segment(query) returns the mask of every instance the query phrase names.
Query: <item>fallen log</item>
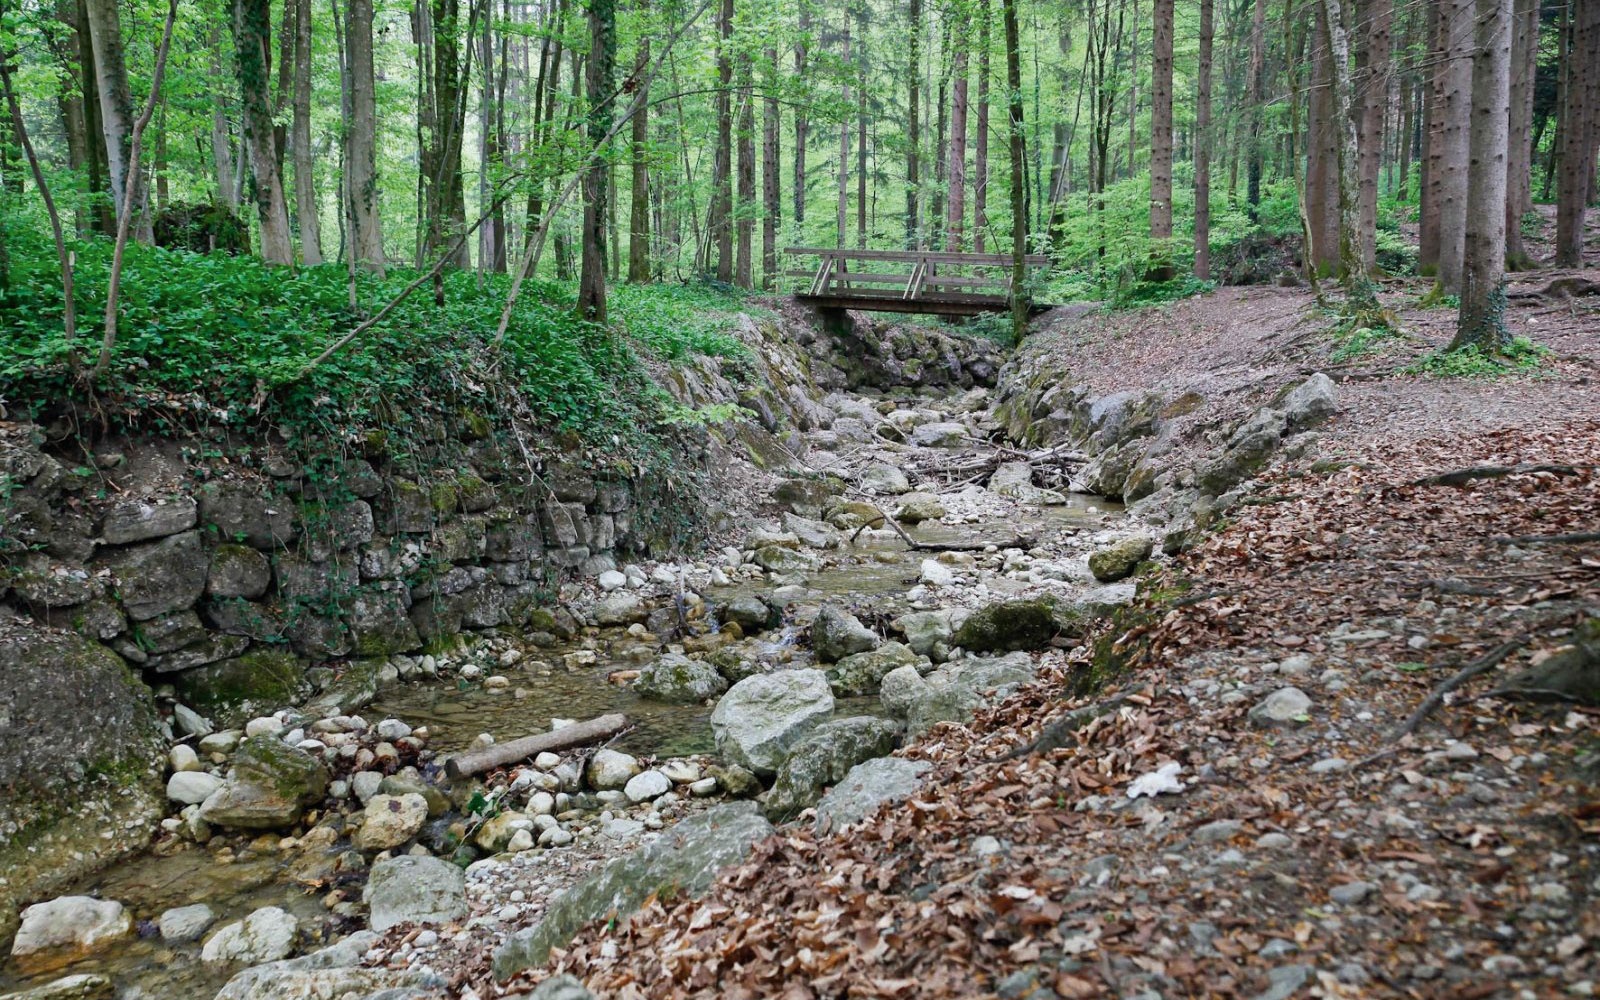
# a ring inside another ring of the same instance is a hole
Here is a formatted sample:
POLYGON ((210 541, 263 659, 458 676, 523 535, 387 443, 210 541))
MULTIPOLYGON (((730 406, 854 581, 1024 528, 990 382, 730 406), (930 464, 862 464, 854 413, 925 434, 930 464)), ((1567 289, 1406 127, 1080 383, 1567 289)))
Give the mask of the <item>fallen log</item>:
POLYGON ((1460 486, 1472 480, 1502 478, 1512 475, 1538 473, 1548 473, 1563 476, 1576 476, 1595 467, 1591 465, 1526 464, 1514 466, 1484 465, 1460 469, 1428 476, 1411 482, 1411 486, 1460 486))
POLYGON ((619 712, 576 723, 548 733, 529 736, 452 756, 446 762, 446 773, 451 780, 457 780, 507 765, 543 752, 563 750, 611 738, 630 726, 627 717, 619 712))

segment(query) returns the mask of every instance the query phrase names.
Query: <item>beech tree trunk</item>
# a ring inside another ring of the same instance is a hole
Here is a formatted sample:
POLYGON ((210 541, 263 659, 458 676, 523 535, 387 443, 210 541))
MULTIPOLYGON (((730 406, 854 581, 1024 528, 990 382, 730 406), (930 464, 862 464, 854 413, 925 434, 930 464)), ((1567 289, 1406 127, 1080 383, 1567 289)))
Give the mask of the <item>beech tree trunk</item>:
MULTIPOLYGON (((797 226, 803 226, 805 219, 805 205, 807 192, 806 155, 809 132, 809 121, 803 102, 797 107, 794 118, 795 146, 793 173, 793 211, 794 221, 797 226)), ((804 80, 808 69, 808 41, 811 28, 811 15, 807 0, 803 0, 798 21, 799 30, 795 46, 794 64, 796 77, 804 80)))
POLYGON ((1419 271, 1425 275, 1436 275, 1439 263, 1442 184, 1440 157, 1442 150, 1442 81, 1447 48, 1447 39, 1444 33, 1445 23, 1438 4, 1428 4, 1426 19, 1426 53, 1423 64, 1430 67, 1421 84, 1423 103, 1421 146, 1419 158, 1419 271))
MULTIPOLYGON (((841 119, 840 132, 840 148, 837 174, 836 207, 837 247, 846 247, 848 218, 848 190, 850 155, 850 119, 846 116, 841 119)), ((841 60, 846 67, 850 65, 851 51, 850 17, 848 10, 845 14, 842 37, 841 60)), ((848 107, 851 102, 850 74, 846 69, 842 93, 842 105, 848 107)))
POLYGON ((953 78, 951 96, 950 137, 948 153, 947 182, 947 216, 945 248, 950 251, 963 250, 963 228, 965 213, 966 150, 968 103, 968 38, 964 24, 957 32, 957 47, 953 56, 953 78))
POLYGON ((260 226, 260 255, 266 263, 292 264, 293 256, 287 207, 275 145, 273 116, 269 97, 271 58, 270 0, 234 0, 235 61, 242 102, 244 130, 254 182, 254 195, 260 226))
POLYGON ((1210 256, 1209 249, 1212 130, 1212 71, 1214 20, 1213 0, 1200 0, 1200 14, 1195 148, 1194 275, 1201 280, 1210 280, 1210 256))
POLYGON ((1315 30, 1310 45, 1312 52, 1311 88, 1307 100, 1307 140, 1304 207, 1307 231, 1311 240, 1306 265, 1309 277, 1322 277, 1337 273, 1339 262, 1339 178, 1338 167, 1340 128, 1335 116, 1334 69, 1326 4, 1318 4, 1315 13, 1315 30))
POLYGON ((990 10, 989 0, 979 0, 979 55, 977 124, 976 129, 973 186, 974 215, 973 238, 974 252, 984 253, 988 224, 987 211, 989 104, 991 61, 990 55, 991 43, 990 10))
POLYGON ((649 282, 651 275, 649 245, 650 241, 648 152, 648 85, 646 78, 650 61, 650 45, 648 36, 639 38, 632 79, 643 95, 631 121, 631 187, 629 261, 628 277, 631 282, 649 282))
POLYGON ((357 267, 382 275, 385 265, 376 164, 376 104, 373 57, 373 0, 347 0, 347 54, 350 83, 351 124, 346 143, 348 213, 352 259, 357 267))
POLYGON ((577 304, 578 316, 602 325, 607 321, 606 273, 609 170, 602 150, 614 119, 614 105, 612 101, 615 53, 615 0, 589 0, 590 49, 586 67, 587 129, 587 147, 584 152, 582 259, 577 304))
POLYGON ((715 273, 718 281, 732 282, 734 264, 732 222, 733 195, 732 160, 732 113, 731 94, 733 75, 731 40, 734 9, 733 0, 721 0, 717 22, 718 41, 717 64, 718 90, 714 104, 717 121, 717 141, 713 162, 711 215, 708 236, 708 247, 714 247, 717 257, 715 273))
POLYGON ((310 131, 311 73, 311 0, 291 0, 295 6, 295 26, 296 30, 292 140, 297 209, 300 233, 302 261, 307 265, 322 264, 319 211, 315 190, 310 131))
MULTIPOLYGON (((128 178, 133 112, 131 94, 124 55, 117 0, 86 0, 85 11, 93 56, 100 120, 108 164, 107 180, 113 193, 114 211, 119 212, 128 178)), ((151 228, 147 210, 147 192, 143 179, 135 177, 134 198, 130 202, 132 216, 131 229, 135 238, 145 243, 151 240, 151 228)))
POLYGON ((753 289, 753 251, 755 188, 754 111, 752 85, 752 64, 748 54, 741 53, 739 60, 739 111, 737 123, 737 188, 735 216, 737 241, 735 282, 740 288, 753 289))
POLYGON ((1028 304, 1024 295, 1026 280, 1026 265, 1027 211, 1025 189, 1025 145, 1020 63, 1020 45, 1015 0, 1002 0, 1007 64, 1007 85, 1010 133, 1010 153, 1012 237, 1011 312, 1013 340, 1019 344, 1025 333, 1028 304))
POLYGON ((781 218, 780 172, 781 137, 780 107, 777 94, 778 80, 778 49, 770 48, 766 52, 767 60, 768 84, 763 109, 762 196, 763 203, 762 253, 763 287, 768 290, 775 290, 779 267, 777 233, 781 218))
POLYGON ((1153 11, 1152 101, 1150 183, 1150 234, 1154 245, 1149 280, 1166 281, 1172 277, 1169 250, 1165 244, 1172 236, 1173 84, 1173 28, 1174 0, 1154 0, 1153 11))
POLYGON ((1252 14, 1250 68, 1250 134, 1247 173, 1247 199, 1250 217, 1253 222, 1258 220, 1258 207, 1260 202, 1264 152, 1261 136, 1265 113, 1265 30, 1266 0, 1255 0, 1252 14))
POLYGON ((1349 65, 1350 58, 1348 29, 1340 0, 1324 0, 1331 66, 1333 123, 1337 138, 1337 164, 1339 227, 1339 277, 1345 290, 1347 313, 1356 314, 1376 312, 1378 304, 1374 287, 1361 255, 1361 223, 1359 144, 1354 92, 1349 65))
POLYGON ((907 155, 907 172, 905 202, 905 244, 907 249, 916 249, 921 245, 920 236, 921 223, 919 217, 920 195, 920 106, 922 15, 922 0, 909 0, 909 40, 907 155))
POLYGON ((1476 0, 1470 150, 1464 255, 1458 329, 1449 349, 1454 350, 1472 346, 1491 354, 1501 352, 1510 340, 1505 324, 1504 268, 1507 224, 1507 151, 1509 127, 1513 0, 1476 0))

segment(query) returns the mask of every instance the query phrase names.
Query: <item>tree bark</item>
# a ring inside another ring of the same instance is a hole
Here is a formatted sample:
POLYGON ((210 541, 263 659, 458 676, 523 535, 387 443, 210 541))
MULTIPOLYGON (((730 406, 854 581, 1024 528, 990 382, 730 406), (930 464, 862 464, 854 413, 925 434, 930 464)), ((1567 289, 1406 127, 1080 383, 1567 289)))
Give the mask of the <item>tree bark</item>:
MULTIPOLYGON (((101 125, 108 165, 107 181, 113 194, 114 212, 120 212, 128 182, 133 111, 116 0, 86 0, 85 12, 92 51, 101 125)), ((128 203, 134 215, 132 230, 136 238, 147 243, 151 238, 151 227, 147 212, 145 184, 136 176, 132 199, 128 203)))
POLYGON ((238 194, 233 182, 234 168, 230 125, 228 120, 226 102, 231 86, 223 84, 224 70, 219 22, 212 32, 211 77, 213 82, 211 144, 218 202, 233 211, 238 209, 238 194))
POLYGON ((573 724, 551 732, 515 739, 480 750, 453 755, 446 762, 446 772, 451 780, 457 780, 517 762, 547 751, 564 750, 611 738, 629 726, 627 718, 620 714, 609 714, 573 724))
POLYGON ((1469 169, 1464 254, 1458 329, 1449 349, 1456 350, 1471 346, 1490 354, 1500 353, 1510 341, 1505 322, 1504 270, 1507 223, 1507 151, 1509 127, 1513 0, 1476 0, 1469 169))
POLYGON ((963 228, 965 216, 966 145, 967 138, 969 38, 966 26, 962 24, 956 32, 956 48, 953 55, 953 76, 951 92, 950 134, 946 175, 948 191, 945 248, 949 251, 961 251, 964 247, 963 228))
POLYGON ((1438 281, 1444 294, 1457 295, 1461 289, 1465 241, 1472 78, 1473 0, 1445 0, 1440 5, 1441 31, 1447 43, 1444 62, 1441 68, 1441 129, 1438 137, 1439 231, 1438 281))
POLYGON ((1019 344, 1026 331, 1028 303, 1025 298, 1027 218, 1024 169, 1025 157, 1024 128, 1020 63, 1020 44, 1015 0, 1002 0, 1006 46, 1011 188, 1010 193, 1012 221, 1011 321, 1013 341, 1019 344))
POLYGON ((582 260, 576 311, 581 318, 599 324, 607 322, 606 273, 606 229, 608 198, 608 171, 606 159, 600 154, 614 121, 614 106, 612 100, 615 52, 615 0, 589 0, 590 50, 586 68, 587 126, 587 144, 583 183, 583 211, 582 260))
POLYGON ((869 217, 868 194, 868 143, 869 133, 867 107, 867 62, 864 51, 867 34, 865 0, 860 0, 856 5, 857 51, 855 61, 857 80, 857 146, 856 167, 857 189, 857 244, 860 249, 866 249, 869 217))
POLYGON ((346 29, 350 82, 351 126, 346 141, 347 194, 352 258, 356 266, 383 276, 385 264, 376 163, 376 103, 373 54, 373 0, 347 0, 346 29))
POLYGON ((1574 0, 1575 5, 1565 104, 1562 115, 1562 145, 1557 204, 1556 265, 1575 268, 1582 266, 1586 207, 1594 187, 1596 133, 1600 114, 1600 28, 1600 0, 1574 0))
POLYGON ((1440 209, 1442 192, 1440 156, 1442 151, 1442 82, 1448 42, 1444 33, 1445 23, 1439 4, 1428 4, 1426 19, 1426 52, 1423 63, 1431 68, 1420 83, 1423 102, 1419 164, 1419 271, 1425 275, 1437 275, 1440 248, 1440 209))
POLYGON ((774 47, 767 49, 767 86, 763 106, 762 190, 763 202, 763 288, 774 291, 779 270, 777 235, 781 219, 780 167, 781 145, 781 120, 778 96, 778 50, 774 47))
POLYGON ((735 282, 740 288, 753 289, 753 253, 755 190, 754 112, 752 84, 752 61, 748 53, 741 52, 738 61, 739 91, 739 111, 737 121, 737 186, 735 215, 737 240, 736 253, 735 282))
MULTIPOLYGON (((840 149, 837 176, 836 228, 837 232, 836 245, 841 248, 846 247, 848 215, 848 190, 850 155, 850 119, 846 116, 841 118, 840 133, 840 149)), ((848 107, 851 101, 851 93, 849 69, 851 54, 850 12, 846 10, 842 35, 841 61, 846 68, 844 78, 842 97, 842 105, 848 107)))
POLYGON ((302 260, 307 265, 322 264, 319 211, 315 192, 310 130, 311 74, 311 0, 293 0, 295 7, 296 46, 295 50, 292 145, 302 260))
POLYGON ((1250 84, 1250 122, 1249 157, 1247 169, 1247 199, 1250 217, 1253 222, 1258 220, 1258 207, 1260 202, 1264 152, 1262 138, 1265 113, 1265 30, 1266 0, 1254 0, 1251 27, 1250 84))
POLYGON ((1509 99, 1506 222, 1506 261, 1508 269, 1515 271, 1531 269, 1536 266, 1525 246, 1521 230, 1522 218, 1533 210, 1531 189, 1533 112, 1539 36, 1539 0, 1515 0, 1513 17, 1509 99))
POLYGON ((906 236, 905 245, 907 249, 916 249, 921 245, 919 208, 920 202, 920 107, 922 16, 922 0, 910 0, 908 18, 909 24, 907 162, 905 209, 906 236))
POLYGON ((1348 29, 1340 0, 1324 0, 1331 64, 1333 122, 1338 136, 1337 170, 1339 221, 1339 276, 1346 293, 1346 311, 1352 315, 1375 314, 1378 306, 1375 288, 1361 256, 1362 233, 1358 126, 1355 117, 1355 94, 1350 72, 1348 29))
POLYGON ((1307 99, 1307 143, 1304 208, 1311 245, 1306 261, 1308 276, 1321 278, 1338 272, 1340 230, 1338 161, 1341 129, 1335 117, 1334 68, 1326 4, 1319 4, 1315 12, 1311 91, 1307 99))
MULTIPOLYGON (((806 156, 809 131, 809 119, 806 113, 806 105, 802 102, 796 109, 794 120, 795 144, 793 172, 793 213, 795 225, 800 226, 804 224, 807 191, 806 156)), ((812 23, 809 0, 801 0, 801 8, 798 21, 798 30, 794 53, 795 77, 804 80, 808 71, 808 41, 812 23)))
POLYGON ((247 143, 254 182, 254 195, 260 226, 260 254, 266 263, 292 265, 293 255, 287 208, 275 146, 274 125, 269 92, 271 64, 271 25, 269 0, 234 0, 235 65, 241 93, 245 139, 247 143))
POLYGON ((651 275, 649 246, 650 238, 648 149, 648 84, 645 78, 650 62, 650 38, 646 35, 639 38, 633 74, 634 85, 644 92, 645 99, 631 120, 631 184, 629 266, 629 282, 649 282, 651 275))
POLYGON ((734 262, 732 223, 733 196, 732 159, 732 113, 731 94, 733 75, 731 40, 734 11, 734 0, 721 0, 717 22, 718 45, 716 62, 718 86, 715 104, 717 135, 712 178, 712 200, 708 238, 708 248, 714 247, 717 258, 715 274, 718 280, 732 283, 734 262))
POLYGON ((1388 107, 1391 70, 1394 0, 1369 0, 1361 9, 1366 26, 1360 89, 1359 176, 1359 254, 1364 268, 1370 273, 1376 270, 1376 230, 1379 176, 1383 150, 1384 126, 1388 107))
POLYGON ((1214 20, 1213 0, 1200 0, 1200 15, 1195 150, 1194 275, 1201 280, 1210 280, 1210 253, 1209 249, 1212 130, 1212 71, 1214 20))
POLYGON ((1154 281, 1165 281, 1173 277, 1168 244, 1172 235, 1173 69, 1174 0, 1154 0, 1153 15, 1152 96, 1149 226, 1152 243, 1152 256, 1148 279, 1154 281))
POLYGON ((989 100, 991 65, 990 51, 991 47, 990 8, 989 0, 979 0, 979 53, 977 122, 975 140, 973 187, 973 246, 976 253, 984 253, 988 226, 987 205, 989 119, 989 100))

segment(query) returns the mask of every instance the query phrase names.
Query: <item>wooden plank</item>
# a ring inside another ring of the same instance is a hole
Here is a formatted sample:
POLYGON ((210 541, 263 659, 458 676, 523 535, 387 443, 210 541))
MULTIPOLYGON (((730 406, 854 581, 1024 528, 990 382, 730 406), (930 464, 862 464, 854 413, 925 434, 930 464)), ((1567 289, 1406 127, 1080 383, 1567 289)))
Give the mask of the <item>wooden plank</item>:
POLYGON ((962 287, 985 288, 983 287, 1004 288, 1007 282, 1001 278, 961 276, 945 276, 941 275, 928 279, 926 283, 930 286, 962 287))

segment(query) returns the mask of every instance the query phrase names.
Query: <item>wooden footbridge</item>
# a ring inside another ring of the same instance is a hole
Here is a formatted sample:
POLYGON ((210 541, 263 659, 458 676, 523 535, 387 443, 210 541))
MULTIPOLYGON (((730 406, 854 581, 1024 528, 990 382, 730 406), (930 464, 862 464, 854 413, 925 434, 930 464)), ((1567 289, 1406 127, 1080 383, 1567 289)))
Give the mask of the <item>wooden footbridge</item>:
MULTIPOLYGON (((930 251, 851 250, 842 248, 786 248, 785 253, 797 257, 815 257, 819 262, 815 270, 791 269, 784 272, 787 278, 809 279, 795 294, 797 301, 826 310, 850 310, 966 316, 1008 311, 1011 305, 1013 260, 1012 255, 930 251)), ((1028 255, 1023 260, 1028 271, 1050 266, 1047 255, 1028 255)))

